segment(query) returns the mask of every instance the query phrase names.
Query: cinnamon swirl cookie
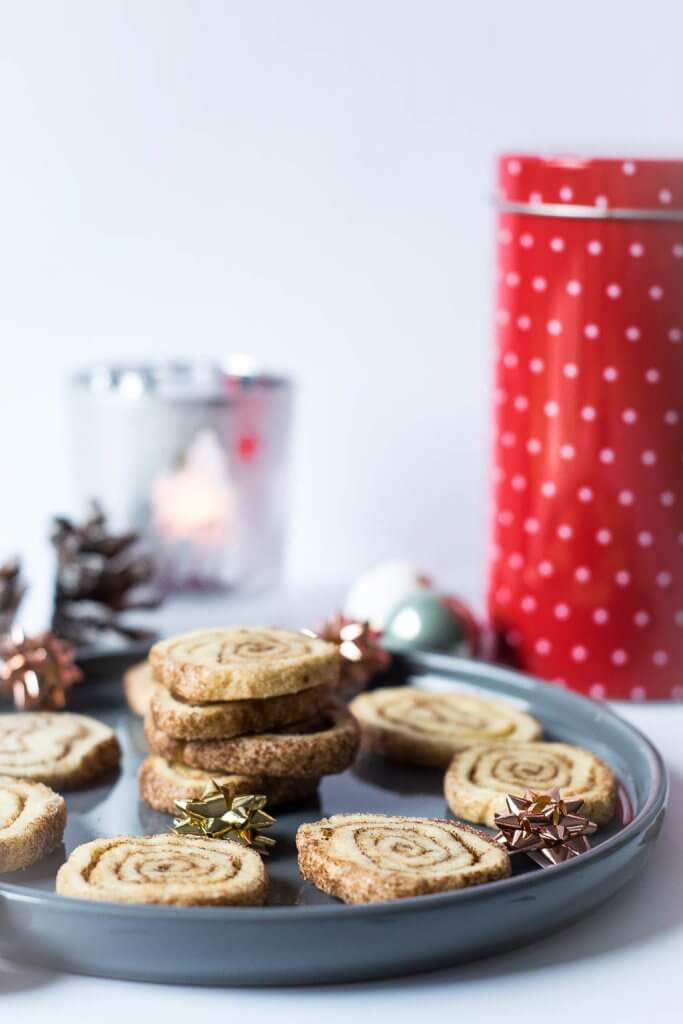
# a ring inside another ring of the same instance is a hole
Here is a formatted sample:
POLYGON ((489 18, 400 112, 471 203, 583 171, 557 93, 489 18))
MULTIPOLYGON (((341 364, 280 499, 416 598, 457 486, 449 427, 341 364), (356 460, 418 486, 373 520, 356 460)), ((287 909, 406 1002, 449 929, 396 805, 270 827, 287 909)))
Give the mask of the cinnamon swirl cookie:
POLYGON ((580 812, 598 824, 603 824, 610 820, 615 810, 617 787, 613 772, 602 760, 588 750, 561 743, 544 742, 511 744, 483 744, 466 749, 454 757, 445 776, 444 788, 447 802, 454 814, 470 821, 495 827, 495 813, 506 813, 505 794, 522 795, 528 789, 545 794, 557 788, 563 798, 581 799, 584 805, 580 812))
POLYGON ((261 775, 266 768, 268 775, 280 778, 315 778, 344 771, 354 760, 359 741, 358 727, 354 718, 344 706, 332 704, 315 720, 275 732, 213 740, 182 740, 169 736, 157 727, 151 715, 145 719, 145 735, 152 750, 167 760, 226 774, 261 775))
POLYGON ((299 827, 297 834, 298 863, 302 874, 321 890, 348 903, 362 903, 403 898, 457 889, 505 877, 511 873, 508 853, 489 837, 471 828, 451 821, 358 813, 341 814, 299 827))
POLYGON ((133 712, 143 718, 149 709, 152 698, 155 691, 165 692, 162 686, 155 681, 151 667, 148 662, 142 662, 135 665, 125 672, 123 679, 124 694, 128 705, 133 712))
POLYGON ((113 769, 120 762, 120 748, 114 732, 107 726, 92 718, 67 712, 36 712, 0 714, 0 774, 42 782, 59 790, 78 787, 113 769))
POLYGON ((179 701, 162 686, 156 684, 156 690, 151 701, 151 714, 156 726, 168 735, 183 739, 209 739, 228 738, 249 733, 266 731, 310 718, 323 706, 329 703, 330 691, 325 687, 316 687, 291 694, 259 700, 240 700, 194 705, 179 701))
POLYGON ((77 847, 57 874, 56 889, 59 894, 88 900, 173 905, 262 905, 265 899, 268 879, 259 853, 233 841, 165 834, 152 836, 99 839, 77 847))
POLYGON ((58 847, 62 840, 67 818, 66 805, 62 797, 43 784, 0 775, 0 873, 14 871, 37 862, 58 847))
POLYGON ((276 778, 268 776, 242 775, 217 775, 179 763, 170 763, 161 757, 152 755, 143 762, 139 774, 139 785, 141 798, 154 809, 168 813, 176 813, 175 801, 179 799, 199 800, 210 781, 214 780, 222 786, 227 788, 230 798, 246 794, 262 794, 266 796, 270 807, 311 798, 317 793, 319 778, 276 778))
POLYGON ((228 627, 193 631, 158 643, 152 647, 149 657, 155 675, 178 699, 194 703, 270 698, 320 686, 335 686, 338 680, 340 656, 336 645, 299 633, 284 630, 247 627, 228 627))
POLYGON ((398 762, 428 766, 446 766, 455 752, 485 740, 523 741, 539 739, 543 729, 533 717, 504 702, 491 700, 459 692, 434 692, 412 687, 379 688, 360 695, 351 702, 350 709, 361 726, 363 747, 398 762))

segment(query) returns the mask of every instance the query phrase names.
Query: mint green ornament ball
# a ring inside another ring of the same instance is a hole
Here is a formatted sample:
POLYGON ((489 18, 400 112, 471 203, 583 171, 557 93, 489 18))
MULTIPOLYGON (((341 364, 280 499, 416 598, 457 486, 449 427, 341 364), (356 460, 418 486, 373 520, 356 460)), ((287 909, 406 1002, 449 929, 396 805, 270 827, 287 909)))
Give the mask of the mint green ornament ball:
POLYGON ((468 640, 465 626, 446 605, 438 594, 425 589, 415 592, 398 603, 390 612, 382 639, 383 647, 396 652, 415 650, 423 650, 463 654, 468 652, 468 640))

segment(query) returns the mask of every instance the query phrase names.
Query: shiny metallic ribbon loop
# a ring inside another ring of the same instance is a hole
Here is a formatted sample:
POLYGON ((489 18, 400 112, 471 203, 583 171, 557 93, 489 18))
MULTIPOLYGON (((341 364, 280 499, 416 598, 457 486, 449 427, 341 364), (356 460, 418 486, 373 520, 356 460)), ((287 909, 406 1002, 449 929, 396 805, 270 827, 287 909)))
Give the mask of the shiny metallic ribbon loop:
POLYGON ((638 209, 599 207, 585 205, 558 203, 534 203, 512 202, 494 199, 494 204, 500 212, 521 214, 535 216, 577 219, 683 222, 683 209, 638 209))

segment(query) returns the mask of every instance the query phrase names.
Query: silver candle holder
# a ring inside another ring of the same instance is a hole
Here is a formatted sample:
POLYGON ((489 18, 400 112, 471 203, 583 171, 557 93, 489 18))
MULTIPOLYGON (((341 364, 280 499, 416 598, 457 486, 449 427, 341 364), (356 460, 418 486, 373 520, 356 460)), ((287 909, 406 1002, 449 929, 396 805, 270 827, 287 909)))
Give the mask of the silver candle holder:
POLYGON ((173 362, 158 364, 97 365, 76 372, 69 380, 69 421, 75 473, 81 500, 98 498, 115 528, 139 530, 152 546, 159 569, 159 584, 166 590, 215 587, 267 588, 277 582, 282 563, 287 489, 287 468, 293 384, 281 375, 261 371, 247 357, 235 356, 223 362, 173 362))

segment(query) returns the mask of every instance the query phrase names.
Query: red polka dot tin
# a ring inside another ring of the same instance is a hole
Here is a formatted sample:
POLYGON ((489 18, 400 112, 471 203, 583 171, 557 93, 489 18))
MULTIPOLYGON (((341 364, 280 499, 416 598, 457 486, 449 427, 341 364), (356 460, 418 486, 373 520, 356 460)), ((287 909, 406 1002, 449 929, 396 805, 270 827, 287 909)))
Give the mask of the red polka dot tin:
POLYGON ((600 698, 683 699, 683 160, 545 158, 511 154, 500 157, 498 179, 498 258, 493 521, 488 603, 501 654, 541 677, 600 698))

